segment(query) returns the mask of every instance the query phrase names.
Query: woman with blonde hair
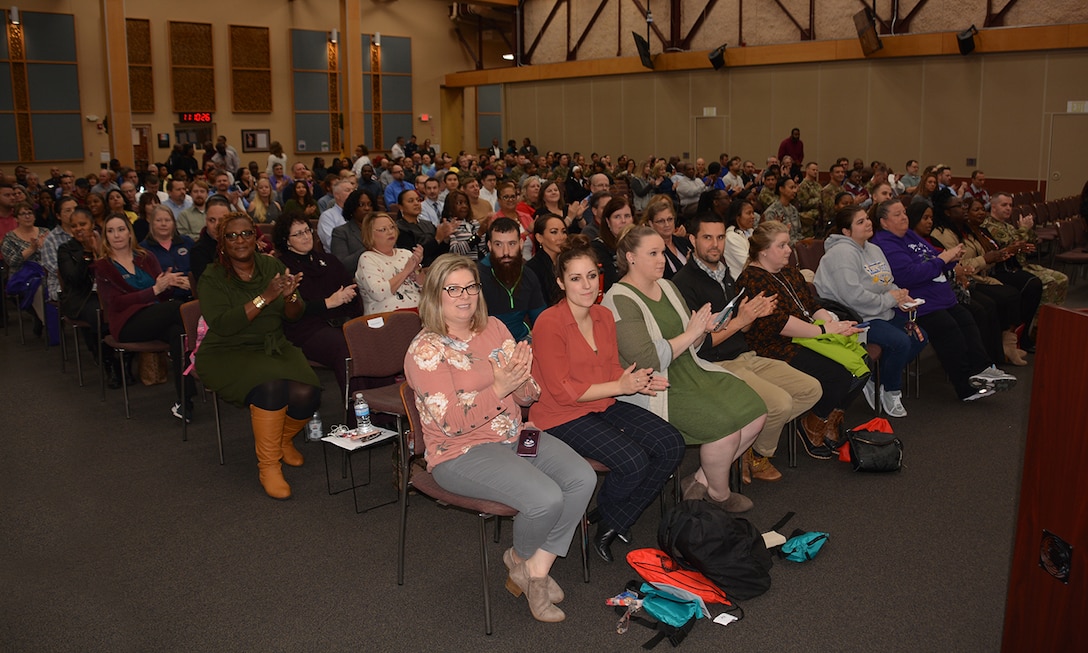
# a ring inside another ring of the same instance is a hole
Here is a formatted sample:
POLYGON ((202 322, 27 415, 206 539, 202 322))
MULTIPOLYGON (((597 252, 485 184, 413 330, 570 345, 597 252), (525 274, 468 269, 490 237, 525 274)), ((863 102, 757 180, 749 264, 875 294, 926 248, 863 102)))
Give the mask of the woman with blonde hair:
POLYGON ((422 245, 416 245, 411 251, 396 247, 399 231, 394 221, 386 212, 375 212, 364 218, 362 228, 363 243, 366 249, 360 257, 355 277, 359 292, 363 299, 365 315, 405 309, 416 309, 420 301, 420 271, 424 253, 422 245))
POLYGON ((536 433, 536 457, 517 456, 518 436, 532 425, 523 423, 521 408, 537 400, 541 391, 531 376, 533 353, 527 342, 516 343, 500 319, 489 317, 482 298, 478 267, 469 257, 446 254, 437 258, 430 268, 418 303, 423 328, 406 353, 404 369, 409 385, 413 388, 426 446, 425 461, 436 482, 446 490, 470 497, 501 502, 519 510, 513 525, 513 547, 502 556, 509 571, 506 587, 516 598, 525 593, 533 617, 544 622, 561 622, 566 616, 555 604, 563 600, 564 592, 549 575, 556 558, 566 555, 595 487, 597 477, 586 461, 567 445, 544 431, 536 433))
POLYGON ((272 183, 268 178, 261 178, 256 182, 254 191, 247 211, 256 223, 274 223, 282 212, 282 208, 275 198, 272 183))
MULTIPOLYGON (((174 416, 189 421, 191 417, 191 399, 183 408, 181 402, 182 364, 181 335, 184 331, 179 302, 170 301, 176 289, 189 290, 189 277, 184 273, 161 269, 156 257, 142 249, 136 242, 132 224, 124 213, 113 213, 106 218, 104 232, 100 245, 99 257, 94 263, 95 279, 99 296, 110 331, 121 342, 142 342, 158 340, 167 343, 171 348, 172 369, 177 397, 171 411, 174 416)), ((195 396, 188 386, 185 397, 195 396)), ((191 379, 185 381, 191 386, 191 379)))
POLYGON ((708 334, 719 328, 709 303, 692 313, 675 284, 663 278, 665 264, 663 239, 651 227, 640 225, 628 229, 619 240, 617 262, 623 278, 607 292, 602 303, 615 316, 620 365, 637 369, 651 368, 668 381, 668 388, 655 387, 656 396, 634 395, 623 399, 645 407, 678 428, 689 445, 700 445, 698 470, 681 481, 684 499, 704 499, 730 512, 745 512, 753 506, 752 501, 743 495, 731 492, 729 481, 730 466, 747 450, 763 428, 767 411, 763 400, 743 381, 721 367, 701 359, 696 351, 708 334))

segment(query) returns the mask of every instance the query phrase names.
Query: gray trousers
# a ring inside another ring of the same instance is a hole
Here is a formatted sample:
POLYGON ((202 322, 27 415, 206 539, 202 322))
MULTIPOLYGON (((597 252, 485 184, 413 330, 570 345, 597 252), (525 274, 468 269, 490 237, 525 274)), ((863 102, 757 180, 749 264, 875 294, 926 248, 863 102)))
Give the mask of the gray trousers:
POLYGON ((513 529, 514 549, 521 558, 531 557, 539 548, 563 558, 567 554, 575 530, 578 526, 596 486, 596 474, 585 460, 563 442, 547 433, 541 433, 536 458, 524 458, 516 455, 516 444, 489 443, 472 447, 468 452, 434 467, 431 471, 439 485, 449 491, 471 497, 501 502, 518 510, 513 529))

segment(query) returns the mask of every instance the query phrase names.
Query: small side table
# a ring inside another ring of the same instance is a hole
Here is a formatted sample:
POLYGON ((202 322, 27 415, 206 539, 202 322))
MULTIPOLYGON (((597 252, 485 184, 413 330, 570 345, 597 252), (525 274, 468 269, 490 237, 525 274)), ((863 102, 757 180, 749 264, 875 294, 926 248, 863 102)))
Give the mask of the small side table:
POLYGON ((397 496, 390 500, 365 507, 360 509, 358 493, 359 488, 368 486, 371 480, 372 462, 372 452, 375 447, 389 443, 396 443, 398 435, 395 431, 378 428, 379 435, 369 440, 365 441, 336 436, 327 436, 322 438, 325 468, 328 492, 330 496, 350 490, 353 495, 353 499, 356 515, 377 508, 397 502, 397 496), (328 452, 330 448, 340 453, 343 461, 341 474, 341 478, 348 478, 349 486, 334 490, 329 467, 328 452), (367 454, 367 471, 364 482, 356 482, 352 460, 353 455, 365 450, 367 454))

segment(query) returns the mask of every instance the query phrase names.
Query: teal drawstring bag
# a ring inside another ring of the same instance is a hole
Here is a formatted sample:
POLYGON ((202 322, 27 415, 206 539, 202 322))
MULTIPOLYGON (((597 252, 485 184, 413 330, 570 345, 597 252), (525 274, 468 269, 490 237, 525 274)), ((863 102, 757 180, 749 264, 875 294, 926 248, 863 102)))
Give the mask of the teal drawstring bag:
POLYGON ((797 562, 805 562, 813 559, 829 538, 829 534, 824 532, 808 532, 793 536, 782 545, 781 550, 786 560, 797 562))

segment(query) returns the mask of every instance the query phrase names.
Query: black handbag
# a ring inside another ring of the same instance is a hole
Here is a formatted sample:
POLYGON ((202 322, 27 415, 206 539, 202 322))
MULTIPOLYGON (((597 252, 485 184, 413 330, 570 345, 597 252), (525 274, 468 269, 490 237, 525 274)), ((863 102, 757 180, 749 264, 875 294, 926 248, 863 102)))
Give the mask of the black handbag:
POLYGON ((846 436, 850 447, 850 461, 854 471, 867 472, 886 472, 899 471, 902 465, 903 447, 901 440, 894 436, 886 419, 877 418, 847 432, 846 436))

